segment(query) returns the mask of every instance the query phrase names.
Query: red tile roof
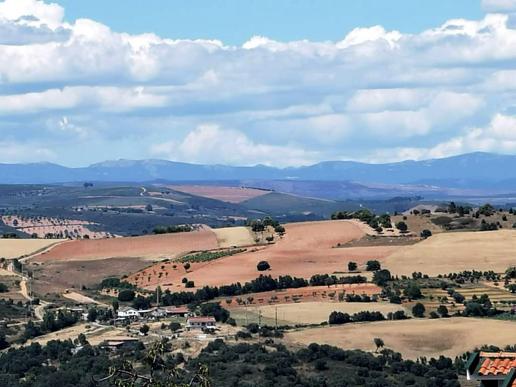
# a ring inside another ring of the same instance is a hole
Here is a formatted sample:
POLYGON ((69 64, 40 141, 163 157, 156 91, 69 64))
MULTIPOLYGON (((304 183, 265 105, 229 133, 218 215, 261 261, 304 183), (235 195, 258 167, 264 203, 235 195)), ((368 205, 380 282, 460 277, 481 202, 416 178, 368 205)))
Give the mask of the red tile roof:
MULTIPOLYGON (((506 375, 514 368, 516 368, 516 353, 506 352, 495 353, 491 353, 481 352, 480 356, 483 359, 478 372, 479 375, 487 376, 506 375)), ((516 383, 513 383, 513 386, 516 387, 516 383)))

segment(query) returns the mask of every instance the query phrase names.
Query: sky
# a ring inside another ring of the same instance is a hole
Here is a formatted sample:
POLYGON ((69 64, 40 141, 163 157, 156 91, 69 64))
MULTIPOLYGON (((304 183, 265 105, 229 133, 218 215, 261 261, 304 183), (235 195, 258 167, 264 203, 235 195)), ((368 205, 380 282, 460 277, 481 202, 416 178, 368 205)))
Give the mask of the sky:
POLYGON ((443 157, 476 151, 516 153, 516 0, 275 0, 166 0, 83 1, 75 0, 0 0, 0 162, 11 163, 47 161, 75 167, 106 160, 155 158, 206 164, 297 166, 328 160, 350 160, 382 162, 443 157))

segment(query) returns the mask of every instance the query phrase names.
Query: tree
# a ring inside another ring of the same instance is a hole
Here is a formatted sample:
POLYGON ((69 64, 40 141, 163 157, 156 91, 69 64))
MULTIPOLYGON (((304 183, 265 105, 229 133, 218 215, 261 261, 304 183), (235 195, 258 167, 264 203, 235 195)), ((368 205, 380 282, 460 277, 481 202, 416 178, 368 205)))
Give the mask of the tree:
POLYGON ((169 328, 172 332, 176 332, 181 329, 181 324, 173 321, 169 324, 169 328))
POLYGON ((444 305, 440 305, 437 310, 437 313, 442 317, 449 317, 449 313, 448 308, 444 305))
POLYGON ((381 269, 381 265, 379 261, 375 260, 368 260, 366 264, 366 270, 369 271, 377 271, 381 269))
POLYGON ((96 308, 90 308, 87 315, 87 320, 90 322, 95 322, 98 316, 98 313, 96 308))
POLYGON ((9 290, 8 286, 3 283, 0 283, 0 293, 5 293, 9 291, 9 290))
POLYGON ((379 286, 384 286, 388 283, 387 282, 391 280, 391 274, 389 270, 383 269, 384 270, 379 270, 374 272, 373 277, 373 282, 379 286))
POLYGON ((401 221, 397 223, 396 224, 396 228, 402 233, 406 233, 408 231, 408 227, 406 223, 402 221, 401 221))
POLYGON ((112 303, 112 308, 115 313, 118 311, 119 307, 119 302, 117 300, 113 300, 112 303))
POLYGON ((78 342, 81 346, 85 346, 85 345, 89 344, 89 343, 86 338, 86 336, 82 333, 81 332, 78 336, 78 342))
POLYGON ((280 225, 277 225, 274 229, 276 233, 277 233, 281 236, 285 234, 285 230, 284 226, 280 225))
POLYGON ((348 265, 348 271, 352 272, 357 270, 357 263, 353 262, 349 262, 348 265))
POLYGON ((375 352, 377 353, 379 349, 384 347, 384 341, 380 338, 374 338, 374 343, 376 347, 376 351, 375 352))
POLYGON ((185 263, 183 267, 184 267, 185 271, 188 271, 191 267, 190 263, 186 262, 188 263, 185 263))
POLYGON ((404 295, 411 299, 419 299, 423 297, 420 288, 415 282, 411 282, 404 290, 404 295))
POLYGON ((150 329, 148 325, 144 324, 144 325, 140 327, 140 331, 143 335, 147 335, 150 329))
POLYGON ((260 261, 257 265, 257 270, 260 271, 265 271, 270 269, 270 264, 266 261, 260 261))
POLYGON ((514 278, 516 278, 516 266, 514 266, 506 269, 505 273, 505 277, 509 279, 514 278))
POLYGON ((432 236, 432 232, 430 230, 426 229, 425 229, 423 230, 422 230, 420 234, 421 238, 426 239, 432 236))
POLYGON ((420 318, 424 317, 424 314, 426 310, 425 306, 421 303, 417 302, 412 309, 412 312, 415 317, 419 317, 420 318))
POLYGON ((149 205, 146 205, 145 209, 147 210, 145 211, 152 212, 153 210, 153 206, 151 204, 147 204, 149 205))
POLYGON ((133 290, 125 289, 126 290, 121 290, 118 294, 118 300, 124 302, 128 302, 133 301, 135 297, 135 293, 133 290))

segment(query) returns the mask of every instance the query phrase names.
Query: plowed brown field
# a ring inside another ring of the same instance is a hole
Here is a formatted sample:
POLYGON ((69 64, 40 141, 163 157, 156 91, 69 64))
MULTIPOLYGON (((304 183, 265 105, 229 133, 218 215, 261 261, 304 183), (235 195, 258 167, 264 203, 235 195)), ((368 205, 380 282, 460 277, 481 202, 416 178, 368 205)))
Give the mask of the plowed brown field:
POLYGON ((237 203, 270 193, 270 191, 260 190, 258 189, 239 187, 204 186, 198 185, 174 185, 168 187, 176 191, 187 193, 193 195, 209 198, 232 203, 237 203))
POLYGON ((143 258, 151 260, 166 258, 173 258, 185 253, 192 251, 207 250, 219 248, 216 236, 210 228, 204 227, 197 231, 173 234, 156 235, 136 237, 118 238, 95 240, 75 240, 59 244, 52 249, 36 256, 31 259, 34 262, 65 261, 99 260, 118 257, 134 257, 143 258))
POLYGON ((363 230, 352 221, 323 221, 317 222, 292 223, 286 225, 286 235, 274 244, 248 252, 222 258, 208 262, 192 264, 188 272, 180 265, 172 263, 159 263, 128 278, 141 287, 152 288, 158 285, 169 288, 180 288, 184 287, 180 280, 185 277, 194 281, 196 287, 221 285, 252 280, 261 274, 267 274, 276 277, 280 275, 289 275, 307 278, 315 274, 342 272, 346 271, 348 261, 355 261, 362 266, 367 260, 374 259, 381 260, 395 251, 400 247, 392 246, 358 247, 346 248, 334 248, 335 244, 357 239, 365 235, 363 230), (256 266, 261 259, 269 262, 271 269, 265 272, 258 272, 256 266))

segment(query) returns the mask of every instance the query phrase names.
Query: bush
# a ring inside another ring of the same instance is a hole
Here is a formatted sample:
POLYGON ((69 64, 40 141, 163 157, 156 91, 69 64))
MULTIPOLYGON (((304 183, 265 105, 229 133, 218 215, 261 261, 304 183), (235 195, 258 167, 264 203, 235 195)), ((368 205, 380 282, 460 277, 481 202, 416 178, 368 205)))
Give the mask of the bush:
POLYGON ((128 302, 133 301, 135 297, 135 293, 133 290, 125 289, 126 290, 121 290, 118 294, 118 300, 124 302, 128 302))
POLYGON ((374 272, 373 277, 373 281, 376 285, 380 286, 384 286, 388 283, 387 282, 391 280, 391 274, 389 270, 383 269, 384 270, 379 270, 374 272))
POLYGON ((5 293, 9 291, 8 287, 6 287, 8 286, 2 283, 0 283, 0 293, 5 293))
POLYGON ((420 317, 418 318, 424 317, 424 314, 426 309, 422 303, 416 303, 412 309, 412 312, 415 317, 420 317))
POLYGON ((426 239, 432 236, 432 232, 430 230, 426 229, 425 229, 423 230, 422 230, 420 234, 421 238, 426 239))
POLYGON ((181 329, 181 324, 177 322, 171 322, 168 327, 173 332, 175 332, 181 329))
POLYGON ((194 288, 195 286, 195 285, 194 281, 189 280, 189 281, 186 282, 185 287, 188 288, 194 288))
POLYGON ((266 261, 260 261, 257 265, 257 270, 260 271, 265 271, 270 269, 270 266, 268 262, 266 261))
POLYGON ((438 312, 441 317, 449 317, 449 313, 448 308, 444 305, 440 305, 437 310, 437 314, 438 312))
POLYGON ((349 262, 348 265, 348 271, 352 272, 357 270, 357 266, 358 267, 356 263, 354 262, 349 262))
POLYGON ((375 260, 368 260, 366 264, 366 270, 369 271, 377 271, 381 269, 381 265, 379 261, 375 260))
POLYGON ((147 333, 148 333, 150 329, 148 325, 144 324, 141 328, 140 326, 140 331, 143 335, 147 335, 147 333))
POLYGON ((406 223, 402 221, 401 221, 396 224, 396 228, 402 233, 406 233, 408 231, 408 227, 406 223))

